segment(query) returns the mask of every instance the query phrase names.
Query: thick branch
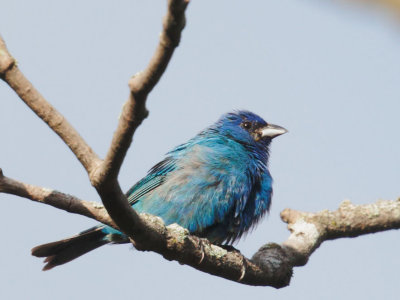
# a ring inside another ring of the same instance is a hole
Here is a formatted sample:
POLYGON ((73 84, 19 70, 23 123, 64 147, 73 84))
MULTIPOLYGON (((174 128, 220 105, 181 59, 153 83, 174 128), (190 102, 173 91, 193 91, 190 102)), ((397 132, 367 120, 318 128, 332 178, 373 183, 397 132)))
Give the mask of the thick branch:
MULTIPOLYGON (((144 238, 136 240, 131 240, 138 250, 147 251, 154 251, 162 255, 169 260, 175 260, 183 264, 189 265, 199 270, 231 280, 253 285, 258 284, 265 285, 266 282, 273 286, 278 286, 283 279, 274 273, 269 272, 265 272, 256 265, 236 251, 228 251, 215 245, 210 244, 208 240, 189 235, 187 230, 175 224, 165 227, 163 221, 158 217, 145 214, 141 214, 138 218, 145 229, 144 233, 137 235, 140 237, 144 236, 144 238), (154 242, 154 236, 157 236, 157 242, 154 242)), ((82 215, 93 219, 118 229, 107 213, 103 206, 97 203, 90 202, 81 200, 73 196, 56 191, 20 182, 4 176, 0 168, 0 193, 6 193, 15 195, 59 208, 68 212, 82 215)), ((286 278, 286 282, 290 277, 291 272, 286 278)))
MULTIPOLYGON (((311 255, 323 241, 344 237, 353 237, 370 233, 400 228, 400 199, 396 201, 380 201, 376 203, 365 205, 353 205, 347 201, 341 204, 338 210, 332 212, 327 210, 316 213, 301 212, 289 209, 284 210, 281 215, 283 220, 287 222, 291 235, 282 245, 274 244, 263 245, 253 256, 250 260, 234 249, 227 250, 212 244, 207 240, 190 235, 187 230, 175 224, 165 227, 163 221, 158 217, 145 214, 138 216, 140 224, 144 231, 137 233, 135 228, 131 230, 138 239, 130 239, 137 249, 143 251, 153 251, 158 253, 168 260, 174 260, 204 272, 240 283, 251 285, 270 286, 280 288, 289 285, 292 273, 293 267, 305 265, 311 255)), ((81 200, 69 195, 19 182, 6 177, 0 171, 0 192, 12 194, 50 205, 74 213, 89 217, 111 226, 116 227, 101 205, 81 200)))

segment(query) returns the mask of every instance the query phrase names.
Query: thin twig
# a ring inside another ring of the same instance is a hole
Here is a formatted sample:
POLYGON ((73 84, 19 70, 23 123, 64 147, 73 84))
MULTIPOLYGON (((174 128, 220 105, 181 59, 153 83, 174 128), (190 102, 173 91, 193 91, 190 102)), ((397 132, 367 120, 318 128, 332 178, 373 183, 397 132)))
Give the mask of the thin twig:
MULTIPOLYGON (((146 69, 133 76, 129 81, 130 93, 129 98, 123 107, 117 129, 114 134, 110 147, 105 159, 104 163, 99 171, 99 181, 106 181, 112 179, 116 179, 127 151, 131 143, 133 134, 137 128, 148 115, 145 103, 148 95, 157 83, 165 71, 175 49, 179 44, 182 31, 185 25, 185 17, 184 12, 190 0, 169 0, 167 13, 164 19, 163 28, 158 45, 155 52, 146 69)), ((96 183, 96 178, 92 180, 96 183)))
POLYGON ((103 205, 99 203, 82 200, 74 196, 70 195, 51 189, 37 186, 25 183, 6 177, 0 168, 0 193, 6 193, 29 199, 33 201, 49 205, 68 212, 85 216, 93 219, 113 227, 117 228, 115 224, 110 217, 103 205))

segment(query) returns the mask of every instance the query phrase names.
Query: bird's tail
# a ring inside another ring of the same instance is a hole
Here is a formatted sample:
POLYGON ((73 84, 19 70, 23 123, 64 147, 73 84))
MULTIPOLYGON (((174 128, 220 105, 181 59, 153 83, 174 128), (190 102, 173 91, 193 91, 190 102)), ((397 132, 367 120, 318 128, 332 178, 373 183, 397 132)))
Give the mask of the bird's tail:
POLYGON ((103 233, 104 226, 96 226, 82 232, 69 238, 37 246, 32 249, 32 255, 38 257, 46 257, 44 261, 46 264, 43 268, 44 271, 52 268, 56 266, 64 264, 82 255, 108 243, 110 243, 110 239, 106 239, 107 233, 103 233))

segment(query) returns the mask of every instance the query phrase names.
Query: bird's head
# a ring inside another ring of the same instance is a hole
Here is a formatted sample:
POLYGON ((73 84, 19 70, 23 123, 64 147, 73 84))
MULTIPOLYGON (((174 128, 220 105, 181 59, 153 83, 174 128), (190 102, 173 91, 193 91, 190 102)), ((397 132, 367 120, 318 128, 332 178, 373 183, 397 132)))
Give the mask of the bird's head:
POLYGON ((224 114, 216 124, 214 128, 218 131, 218 133, 228 137, 240 143, 255 146, 263 146, 265 147, 269 145, 272 139, 287 132, 286 129, 277 125, 270 124, 254 113, 247 111, 235 111, 235 112, 224 114))

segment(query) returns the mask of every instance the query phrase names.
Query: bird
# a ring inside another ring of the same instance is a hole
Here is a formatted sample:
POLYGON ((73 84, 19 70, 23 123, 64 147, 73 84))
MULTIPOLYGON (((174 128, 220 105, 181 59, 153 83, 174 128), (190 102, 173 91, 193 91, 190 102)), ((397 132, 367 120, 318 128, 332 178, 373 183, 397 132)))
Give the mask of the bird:
MULTIPOLYGON (((139 213, 147 213, 161 217, 166 225, 177 224, 187 229, 192 234, 202 238, 206 238, 212 243, 229 247, 245 233, 252 229, 270 209, 272 194, 272 178, 268 168, 269 150, 272 139, 287 132, 283 127, 267 123, 259 116, 244 109, 224 114, 219 120, 199 133, 187 142, 176 147, 166 154, 165 158, 151 168, 147 175, 128 190, 126 196, 131 206, 139 213)), ((114 244, 129 243, 129 238, 123 233, 107 225, 100 224, 68 238, 34 247, 31 251, 33 256, 45 257, 43 270, 49 270, 72 260, 105 244, 114 244)))

